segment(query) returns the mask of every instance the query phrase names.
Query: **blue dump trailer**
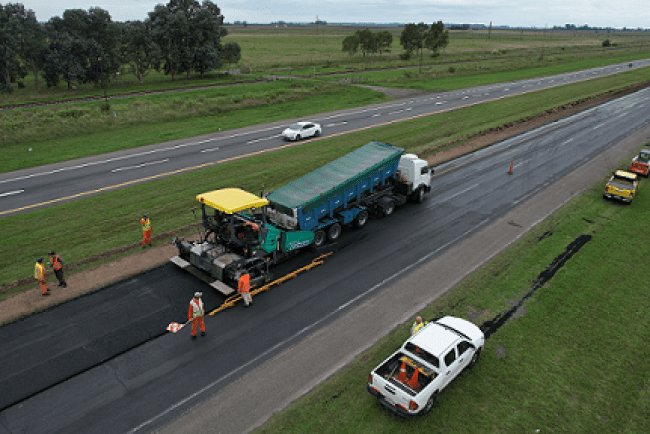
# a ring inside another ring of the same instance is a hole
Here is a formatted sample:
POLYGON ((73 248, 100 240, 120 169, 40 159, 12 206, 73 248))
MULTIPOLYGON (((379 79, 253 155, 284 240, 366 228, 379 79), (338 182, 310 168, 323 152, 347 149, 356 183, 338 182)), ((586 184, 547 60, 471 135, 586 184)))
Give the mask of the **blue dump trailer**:
POLYGON ((271 267, 288 256, 308 246, 321 247, 328 241, 333 242, 339 238, 345 225, 362 228, 371 216, 379 217, 392 214, 396 207, 410 200, 420 204, 429 191, 432 172, 425 161, 412 154, 404 154, 404 150, 385 143, 371 142, 260 198, 250 193, 237 189, 224 189, 197 195, 202 211, 202 222, 205 232, 201 240, 192 243, 177 239, 172 240, 180 252, 171 261, 196 275, 205 276, 209 284, 226 295, 233 293, 242 274, 249 274, 253 286, 269 280, 271 267))
POLYGON ((370 215, 378 216, 391 214, 397 205, 403 204, 410 198, 417 202, 421 202, 429 191, 431 174, 426 162, 412 154, 404 154, 404 150, 385 143, 371 142, 344 156, 272 192, 266 196, 270 203, 267 213, 274 222, 288 230, 314 231, 314 244, 318 247, 328 239, 333 242, 340 236, 342 226, 351 223, 358 228, 364 226, 370 215))

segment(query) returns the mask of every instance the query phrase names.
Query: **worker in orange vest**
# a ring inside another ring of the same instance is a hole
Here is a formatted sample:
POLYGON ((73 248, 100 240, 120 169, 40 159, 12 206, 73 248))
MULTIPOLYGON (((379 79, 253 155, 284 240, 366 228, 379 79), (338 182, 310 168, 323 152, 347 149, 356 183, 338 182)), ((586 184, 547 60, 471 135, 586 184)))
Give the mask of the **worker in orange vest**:
POLYGON ((47 287, 46 278, 46 272, 45 267, 42 262, 44 258, 39 257, 35 265, 35 269, 34 276, 36 280, 38 280, 43 296, 50 295, 50 291, 47 287))
POLYGON ((56 277, 59 282, 59 286, 68 287, 64 277, 63 268, 63 261, 60 256, 55 253, 55 251, 50 251, 50 263, 54 271, 56 277))
POLYGON ((250 293, 250 277, 248 273, 245 273, 240 276, 238 283, 238 291, 241 295, 247 308, 252 303, 252 297, 250 293))
POLYGON ((150 247, 151 245, 151 224, 150 219, 149 219, 147 214, 144 214, 144 215, 140 222, 141 222, 143 233, 142 247, 144 250, 146 242, 150 247))
POLYGON ((196 327, 198 322, 201 331, 201 335, 205 337, 204 312, 204 307, 203 303, 201 299, 202 293, 200 292, 196 292, 193 299, 190 301, 188 315, 188 321, 192 320, 192 335, 191 339, 196 339, 196 327))

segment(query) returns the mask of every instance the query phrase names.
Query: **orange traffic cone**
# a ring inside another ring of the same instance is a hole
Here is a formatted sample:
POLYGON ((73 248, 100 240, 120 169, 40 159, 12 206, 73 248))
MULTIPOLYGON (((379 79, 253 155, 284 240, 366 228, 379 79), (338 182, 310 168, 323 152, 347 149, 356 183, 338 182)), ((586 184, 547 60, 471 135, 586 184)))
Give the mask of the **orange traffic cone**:
POLYGON ((508 173, 509 174, 513 174, 513 168, 514 160, 512 160, 511 163, 508 173))
POLYGON ((415 390, 419 387, 418 376, 418 371, 420 371, 416 368, 413 375, 409 381, 408 384, 411 389, 415 390))
POLYGON ((407 381, 406 368, 406 364, 404 360, 403 359, 402 363, 398 377, 398 381, 404 383, 407 381))

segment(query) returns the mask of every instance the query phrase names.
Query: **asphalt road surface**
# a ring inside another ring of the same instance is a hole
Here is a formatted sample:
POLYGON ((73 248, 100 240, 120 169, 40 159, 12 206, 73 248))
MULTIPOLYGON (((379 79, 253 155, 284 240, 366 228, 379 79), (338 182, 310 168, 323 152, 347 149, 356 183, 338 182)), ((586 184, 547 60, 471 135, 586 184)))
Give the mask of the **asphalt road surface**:
MULTIPOLYGON (((170 142, 28 169, 0 174, 0 217, 14 214, 166 177, 252 155, 283 149, 291 145, 283 141, 280 134, 292 121, 284 121, 170 142)), ((337 136, 391 123, 444 112, 515 95, 617 73, 650 65, 649 59, 564 74, 440 93, 354 109, 314 116, 313 120, 323 126, 323 138, 337 136)))
MULTIPOLYGON (((356 339, 391 328, 407 318, 404 313, 425 305, 407 297, 386 305, 376 305, 396 279, 421 275, 428 265, 456 251, 457 246, 470 242, 522 205, 532 213, 538 208, 531 198, 558 180, 570 180, 574 171, 595 158, 607 156, 615 144, 650 130, 650 90, 643 90, 435 168, 432 192, 422 205, 407 204, 387 218, 372 220, 362 231, 347 230, 330 258, 322 265, 254 299, 253 307, 237 306, 206 319, 208 335, 191 342, 187 328, 176 334, 163 332, 168 322, 184 320, 192 292, 203 289, 208 308, 216 307, 221 299, 207 287, 171 264, 4 327, 0 328, 0 410, 0 433, 65 433, 146 432, 166 427, 169 432, 204 432, 210 425, 222 432, 245 432, 262 422, 278 407, 309 389, 311 382, 334 370, 376 337, 368 338, 353 347, 322 337, 324 332, 348 318, 348 313, 369 306, 383 310, 381 327, 360 327, 354 331, 356 339), (265 381, 244 381, 258 375, 263 366, 272 369, 285 354, 313 343, 332 354, 345 347, 348 355, 332 361, 321 355, 318 362, 328 362, 329 369, 314 370, 314 365, 287 370, 295 381, 274 382, 288 372, 277 372, 265 381), (259 405, 242 417, 222 415, 220 409, 261 399, 271 411, 259 405), (191 412, 193 422, 206 424, 192 430, 183 415, 203 402, 211 405, 191 412), (400 302, 410 307, 395 314, 400 302), (274 387, 269 393, 261 391, 273 382, 274 387), (208 419, 220 413, 219 423, 208 419), (511 164, 515 167, 512 175, 506 174, 511 164)), ((485 245, 475 244, 441 274, 424 276, 419 282, 388 294, 398 298, 400 291, 425 290, 429 301, 439 283, 452 284, 477 266, 470 260, 485 245)), ((507 245, 510 229, 521 235, 521 224, 517 222, 505 226, 500 243, 507 245)), ((562 192, 569 196, 580 191, 579 182, 564 182, 562 192)), ((615 155, 605 167, 614 166, 622 156, 615 155)), ((309 253, 295 261, 308 261, 315 253, 309 253)), ((642 144, 637 140, 627 147, 632 149, 642 144)), ((601 176, 606 170, 601 167, 595 176, 601 176)), ((486 260, 493 252, 473 261, 486 260)))

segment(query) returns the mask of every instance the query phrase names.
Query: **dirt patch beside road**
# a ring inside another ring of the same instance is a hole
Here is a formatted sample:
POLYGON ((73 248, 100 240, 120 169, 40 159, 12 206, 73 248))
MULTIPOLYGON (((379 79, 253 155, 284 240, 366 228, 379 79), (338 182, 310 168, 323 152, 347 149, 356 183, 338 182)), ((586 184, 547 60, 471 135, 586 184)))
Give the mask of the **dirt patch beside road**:
MULTIPOLYGON (((160 245, 141 250, 139 243, 117 249, 97 255, 75 264, 67 264, 66 269, 68 286, 64 289, 56 286, 54 276, 48 275, 48 285, 52 291, 51 295, 46 297, 41 295, 37 284, 31 289, 18 293, 0 301, 0 324, 5 324, 33 313, 39 312, 91 292, 96 291, 111 284, 165 264, 178 250, 167 241, 176 233, 189 231, 190 226, 175 231, 154 236, 154 242, 159 241, 160 245), (130 250, 135 250, 136 252, 96 267, 72 274, 69 273, 77 268, 123 254, 130 250)), ((649 81, 615 92, 611 92, 572 103, 546 111, 537 115, 471 135, 452 142, 440 145, 425 152, 423 157, 433 166, 458 157, 530 130, 563 118, 649 86, 649 81)), ((24 278, 0 289, 1 294, 12 288, 30 283, 34 279, 24 278)))

